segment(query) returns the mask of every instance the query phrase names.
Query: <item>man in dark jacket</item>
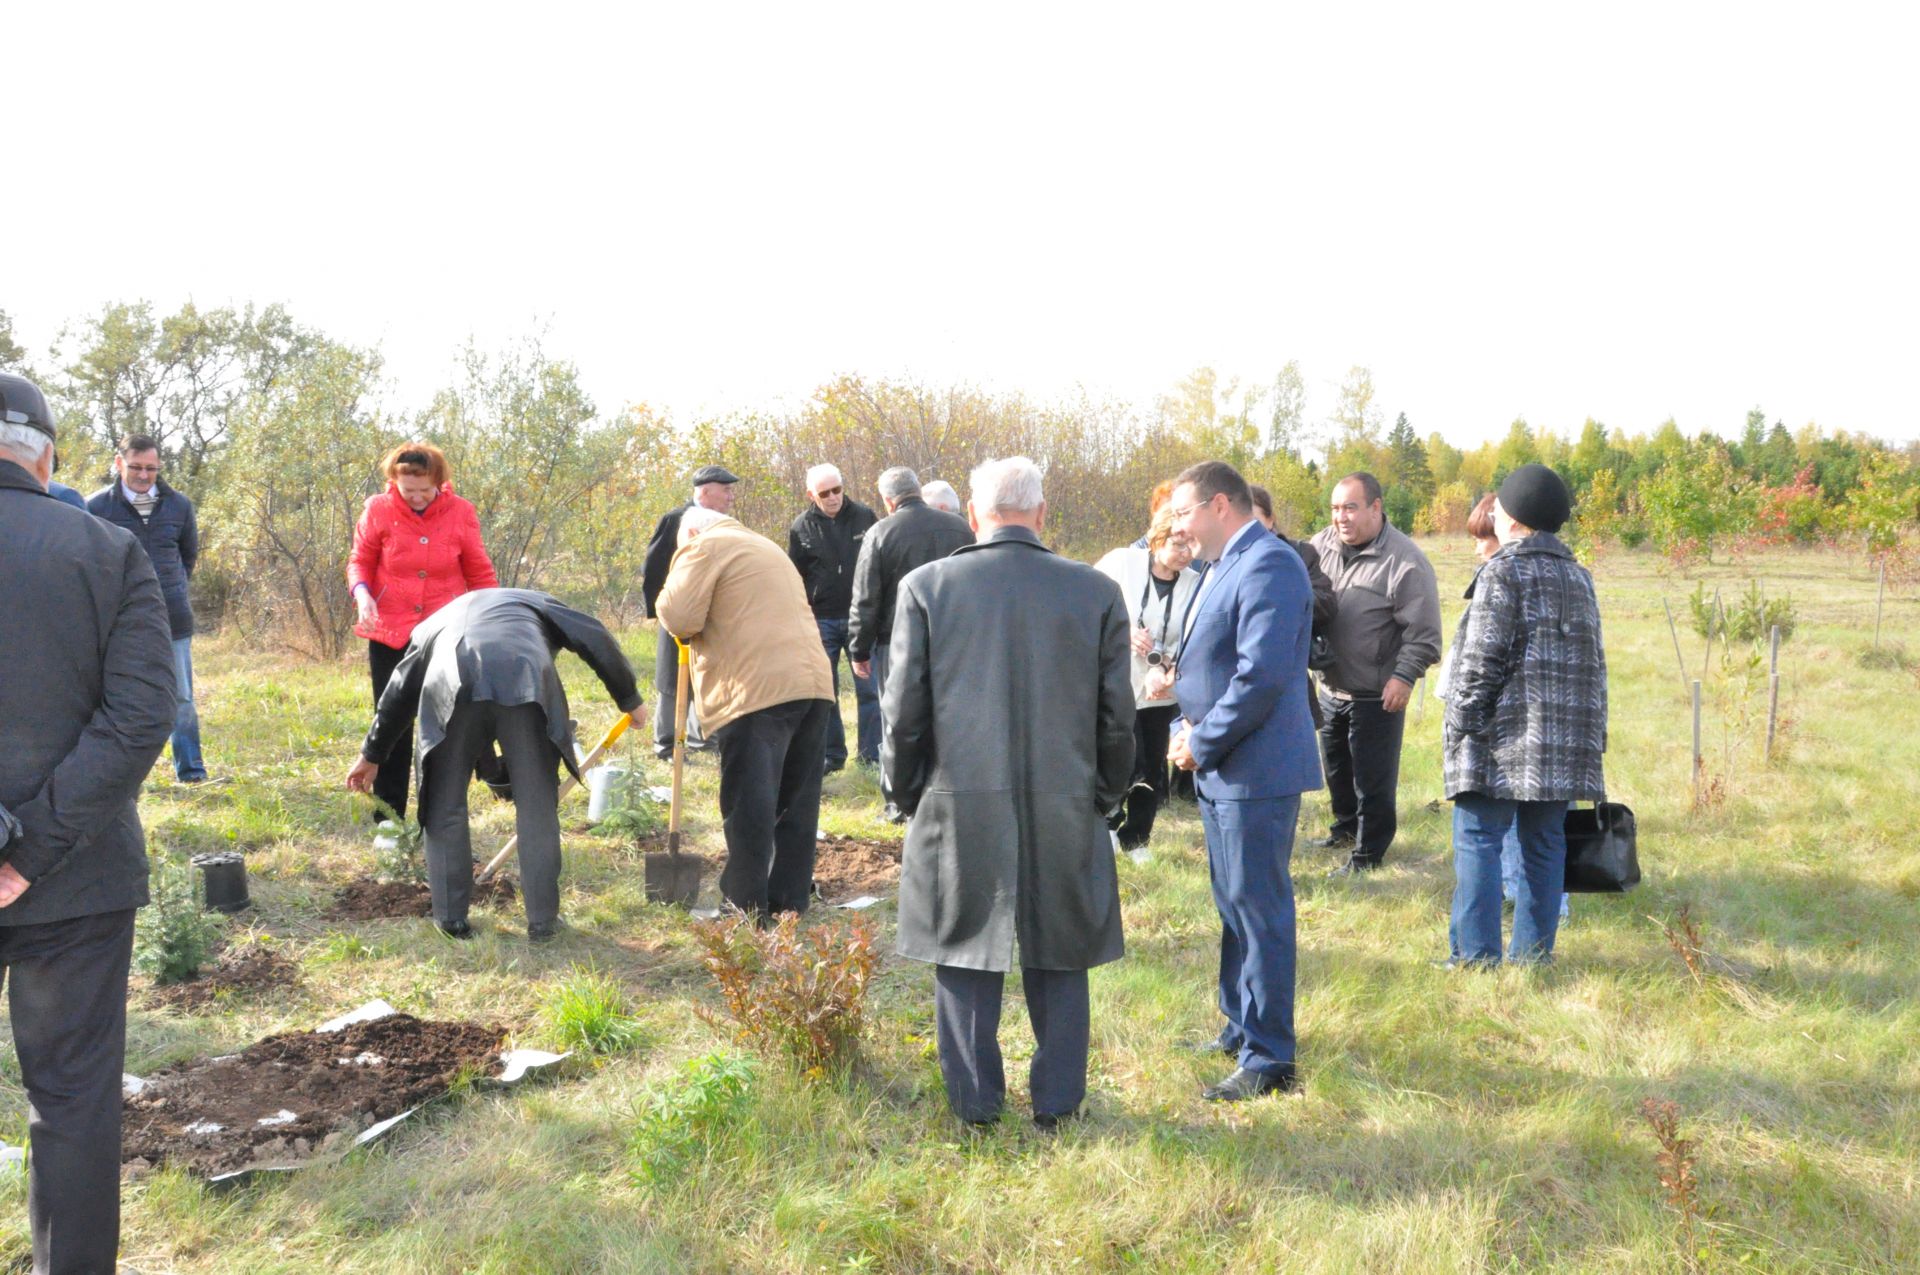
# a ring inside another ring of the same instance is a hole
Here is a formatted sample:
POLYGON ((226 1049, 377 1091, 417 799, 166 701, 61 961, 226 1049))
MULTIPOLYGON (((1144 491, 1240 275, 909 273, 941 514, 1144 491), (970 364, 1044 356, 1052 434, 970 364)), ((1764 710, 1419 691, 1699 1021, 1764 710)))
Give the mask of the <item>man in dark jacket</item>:
POLYGON ((856 677, 871 677, 876 688, 885 686, 886 660, 899 584, 908 573, 974 542, 973 531, 963 518, 931 507, 923 499, 921 483, 912 468, 894 467, 882 472, 877 486, 888 514, 867 535, 855 568, 850 615, 848 651, 856 677))
POLYGON ((1085 1093, 1089 1025, 1088 970, 1123 955, 1122 921, 1107 817, 1125 794, 1133 772, 1134 718, 1128 610, 1116 584, 1092 568, 1049 553, 1039 539, 1045 511, 1038 468, 1023 456, 984 464, 972 477, 971 513, 981 541, 913 572, 900 585, 884 695, 888 723, 882 766, 887 793, 911 818, 902 858, 896 939, 900 955, 935 964, 938 1052, 951 1108, 965 1122, 996 1120, 1004 1101, 1004 1078, 997 1036, 1004 979, 1018 941, 1026 1003, 1037 1043, 1029 1074, 1035 1121, 1046 1128, 1076 1113, 1085 1093))
POLYGON ((0 373, 0 599, 0 648, 8 660, 0 694, 0 979, 8 984, 12 1036, 30 1106, 29 1206, 35 1271, 113 1271, 118 1247, 121 1098, 128 976, 136 909, 147 901, 147 863, 135 799, 175 720, 175 691, 166 608, 151 562, 128 533, 48 497, 54 429, 43 398, 27 379, 0 373))
MULTIPOLYGON (((828 724, 824 765, 828 774, 843 768, 847 759, 845 732, 837 704, 839 659, 849 644, 849 619, 855 570, 865 536, 878 519, 873 510, 848 496, 839 470, 831 464, 814 465, 805 476, 809 508, 792 523, 788 539, 788 554, 801 576, 833 677, 836 702, 828 724)), ((853 674, 857 713, 859 761, 867 765, 878 764, 881 718, 874 682, 856 669, 853 674)))
MULTIPOLYGON (((657 598, 664 587, 678 542, 681 518, 687 508, 697 506, 728 515, 733 505, 738 477, 719 465, 705 465, 693 473, 693 500, 664 514, 652 534, 643 565, 643 599, 647 617, 657 621, 657 598)), ((672 755, 677 696, 677 646, 665 625, 657 625, 655 680, 656 705, 652 721, 655 755, 663 760, 672 755)), ((687 724, 688 749, 695 750, 707 747, 695 713, 690 705, 687 724)))
POLYGON ((348 789, 370 792, 373 778, 417 712, 419 801, 434 919, 446 934, 463 938, 471 934, 467 918, 473 875, 467 797, 476 762, 497 738, 514 790, 521 882, 530 939, 541 942, 554 936, 558 917, 560 860, 557 765, 561 762, 579 779, 567 699, 553 658, 559 649, 572 650, 589 665, 623 713, 637 714, 642 706, 633 670, 612 634, 598 621, 541 592, 519 589, 487 589, 461 595, 416 627, 406 652, 390 679, 359 758, 346 776, 348 789))
POLYGON ((195 626, 188 587, 200 550, 193 502, 160 479, 162 463, 157 440, 137 433, 121 441, 114 460, 115 481, 91 495, 86 505, 93 514, 130 531, 149 555, 165 598, 172 638, 173 663, 177 684, 177 711, 170 744, 177 778, 184 783, 202 783, 207 777, 201 746, 200 724, 194 702, 191 641, 195 626))

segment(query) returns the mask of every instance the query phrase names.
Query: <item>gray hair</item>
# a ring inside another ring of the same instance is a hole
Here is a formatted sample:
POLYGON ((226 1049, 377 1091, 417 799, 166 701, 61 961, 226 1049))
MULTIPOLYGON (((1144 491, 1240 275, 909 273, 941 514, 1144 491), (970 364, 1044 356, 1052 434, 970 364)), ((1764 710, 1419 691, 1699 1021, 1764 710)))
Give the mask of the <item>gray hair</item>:
POLYGON ((877 483, 879 494, 886 500, 898 501, 907 497, 921 494, 922 488, 919 478, 913 470, 903 465, 886 469, 880 476, 877 483))
POLYGON ((0 451, 18 459, 27 467, 36 466, 53 446, 53 439, 36 427, 23 424, 0 423, 0 451))
POLYGON ((676 546, 684 546, 692 534, 705 531, 723 520, 727 520, 730 516, 702 506, 694 505, 685 509, 681 518, 676 540, 676 546))
POLYGON ((927 482, 922 488, 921 494, 928 505, 957 515, 962 512, 962 502, 957 492, 950 483, 938 479, 927 482))
POLYGON ((976 512, 992 514, 1031 514, 1043 504, 1042 474, 1035 462, 1024 456, 1015 456, 986 462, 974 469, 970 476, 971 500, 976 512))
POLYGON ((806 491, 811 495, 823 481, 829 478, 844 486, 844 480, 838 468, 829 462, 811 466, 806 472, 805 481, 806 491))

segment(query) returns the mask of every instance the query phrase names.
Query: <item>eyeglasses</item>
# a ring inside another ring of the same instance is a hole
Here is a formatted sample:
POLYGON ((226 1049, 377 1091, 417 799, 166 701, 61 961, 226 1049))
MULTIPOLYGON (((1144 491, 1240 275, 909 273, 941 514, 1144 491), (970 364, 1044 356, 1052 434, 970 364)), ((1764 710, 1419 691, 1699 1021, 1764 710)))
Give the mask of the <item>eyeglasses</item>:
POLYGON ((820 490, 815 493, 818 498, 824 499, 841 494, 843 490, 843 486, 836 486, 820 490))
POLYGON ((1206 500, 1198 501, 1183 508, 1172 509, 1170 514, 1172 521, 1179 522, 1185 521, 1194 511, 1211 503, 1211 497, 1206 500))
POLYGON ((161 465, 140 465, 124 464, 123 467, 126 472, 134 474, 157 474, 161 472, 161 465))

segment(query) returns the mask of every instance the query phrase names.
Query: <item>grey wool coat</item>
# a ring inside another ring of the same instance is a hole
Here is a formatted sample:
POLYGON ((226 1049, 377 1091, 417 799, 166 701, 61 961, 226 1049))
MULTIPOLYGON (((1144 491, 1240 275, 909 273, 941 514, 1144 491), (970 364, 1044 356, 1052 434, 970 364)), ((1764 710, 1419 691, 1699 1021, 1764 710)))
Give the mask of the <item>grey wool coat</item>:
POLYGON ((415 628, 406 653, 390 677, 361 753, 368 761, 384 762, 417 714, 417 761, 423 764, 428 754, 445 739, 447 722, 461 699, 507 705, 538 704, 546 718, 548 735, 573 777, 579 778, 567 699, 554 659, 558 650, 571 650, 590 666, 622 712, 636 713, 641 704, 634 673, 616 639, 599 621, 537 590, 491 588, 472 591, 454 599, 415 628))
POLYGON ((1602 759, 1607 737, 1607 683, 1600 617, 1591 577, 1556 536, 1540 531, 1504 547, 1480 567, 1466 593, 1469 603, 1457 629, 1443 735, 1444 788, 1449 798, 1465 793, 1522 801, 1596 801, 1605 795, 1602 759))
POLYGON ((32 886, 0 914, 0 927, 41 924, 137 907, 148 901, 148 863, 136 803, 140 788, 173 727, 178 696, 167 607, 150 558, 131 533, 49 496, 23 468, 0 460, 0 628, 0 648, 8 662, 0 687, 0 800, 20 826, 0 853, 32 886))
POLYGON ((1116 584, 1090 567, 1055 556, 1024 528, 1003 528, 990 539, 908 573, 899 586, 883 700, 882 780, 891 798, 912 816, 903 851, 896 949, 911 959, 978 970, 1008 971, 1016 941, 1024 968, 1077 971, 1118 959, 1124 949, 1113 851, 1105 817, 1126 792, 1132 774, 1134 715, 1127 609, 1116 584))

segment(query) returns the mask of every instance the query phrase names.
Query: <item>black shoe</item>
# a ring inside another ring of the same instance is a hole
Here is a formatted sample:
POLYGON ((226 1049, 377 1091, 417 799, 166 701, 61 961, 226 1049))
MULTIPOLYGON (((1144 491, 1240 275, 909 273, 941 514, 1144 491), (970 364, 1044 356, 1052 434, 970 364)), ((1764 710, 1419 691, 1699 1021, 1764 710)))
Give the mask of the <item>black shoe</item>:
POLYGON ((529 925, 527 933, 528 942, 538 944, 550 942, 558 935, 558 922, 540 925, 529 925))
POLYGON ((654 749, 654 754, 657 760, 666 761, 670 761, 674 752, 671 747, 662 747, 656 746, 654 749))
POLYGON ((844 770, 845 766, 844 761, 838 763, 830 762, 823 763, 823 775, 830 775, 844 770))
POLYGON ((1182 1050, 1199 1054, 1220 1054, 1233 1057, 1238 1055, 1240 1048, 1239 1042, 1230 1036, 1228 1030, 1224 1029, 1215 1038, 1202 1042, 1186 1042, 1179 1045, 1182 1050))
POLYGON ((1076 1108, 1068 1112, 1051 1114, 1036 1112, 1032 1118, 1035 1125, 1043 1131, 1054 1131, 1061 1125, 1078 1119, 1082 1113, 1076 1108))
POLYGON ((1356 843, 1352 836, 1341 834, 1332 834, 1326 837, 1313 840, 1310 844, 1313 848, 1328 849, 1351 849, 1356 843))
POLYGON ((1380 869, 1381 861, 1357 856, 1351 858, 1338 867, 1330 871, 1328 875, 1335 878, 1361 875, 1380 869))
POLYGON ((887 802, 883 811, 883 817, 888 823, 898 825, 905 824, 908 819, 908 815, 892 802, 887 802))
POLYGON ((436 924, 439 932, 450 938, 461 940, 473 938, 473 931, 471 925, 465 921, 460 921, 449 924, 436 924))
POLYGON ((1284 1064, 1278 1073, 1266 1073, 1240 1068, 1225 1080, 1206 1089, 1202 1095, 1206 1100, 1214 1102, 1238 1102, 1270 1094, 1292 1092, 1300 1086, 1293 1064, 1284 1064))

